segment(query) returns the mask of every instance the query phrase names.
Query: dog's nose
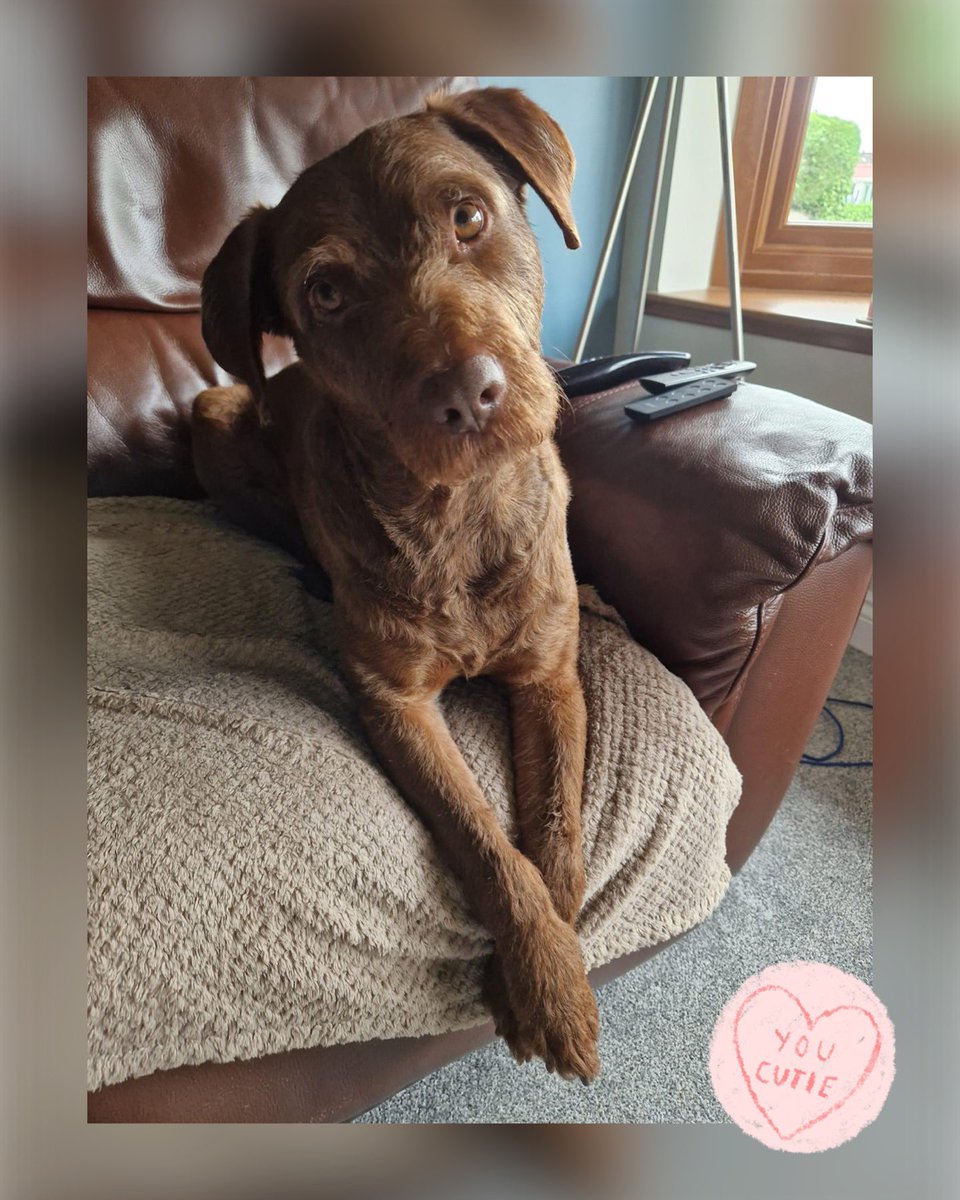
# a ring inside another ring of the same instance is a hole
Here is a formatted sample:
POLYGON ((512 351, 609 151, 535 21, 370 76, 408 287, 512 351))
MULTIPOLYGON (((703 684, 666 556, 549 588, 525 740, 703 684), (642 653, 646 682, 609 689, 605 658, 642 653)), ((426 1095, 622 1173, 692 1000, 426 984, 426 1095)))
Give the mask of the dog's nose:
POLYGON ((463 360, 450 369, 432 377, 426 383, 424 393, 426 402, 433 419, 452 433, 479 432, 483 430, 502 399, 506 389, 506 381, 502 367, 495 357, 488 354, 477 354, 463 360))

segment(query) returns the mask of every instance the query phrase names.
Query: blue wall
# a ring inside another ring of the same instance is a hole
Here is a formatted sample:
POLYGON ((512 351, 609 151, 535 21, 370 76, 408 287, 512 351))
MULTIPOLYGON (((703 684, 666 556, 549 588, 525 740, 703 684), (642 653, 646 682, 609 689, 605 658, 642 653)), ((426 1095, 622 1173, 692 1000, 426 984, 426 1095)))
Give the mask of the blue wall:
MULTIPOLYGON (((529 213, 540 244, 546 276, 546 301, 542 337, 543 352, 548 355, 571 356, 619 183, 635 118, 640 80, 630 77, 480 77, 481 85, 518 86, 558 121, 570 140, 578 163, 573 194, 573 209, 583 245, 576 252, 565 249, 561 233, 538 197, 530 193, 529 213)), ((613 343, 614 315, 620 267, 619 246, 611 259, 587 354, 611 353, 613 343)))

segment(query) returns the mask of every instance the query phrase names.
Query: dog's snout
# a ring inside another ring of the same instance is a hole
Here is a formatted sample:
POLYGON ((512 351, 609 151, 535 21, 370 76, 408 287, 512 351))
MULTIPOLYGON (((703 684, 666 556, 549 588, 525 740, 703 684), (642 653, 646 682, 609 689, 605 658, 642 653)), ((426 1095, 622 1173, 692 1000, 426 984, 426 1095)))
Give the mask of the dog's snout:
POLYGON ((463 360, 447 370, 428 379, 424 387, 424 398, 433 419, 451 433, 481 432, 500 403, 506 390, 506 381, 502 367, 495 357, 488 354, 475 354, 463 360))

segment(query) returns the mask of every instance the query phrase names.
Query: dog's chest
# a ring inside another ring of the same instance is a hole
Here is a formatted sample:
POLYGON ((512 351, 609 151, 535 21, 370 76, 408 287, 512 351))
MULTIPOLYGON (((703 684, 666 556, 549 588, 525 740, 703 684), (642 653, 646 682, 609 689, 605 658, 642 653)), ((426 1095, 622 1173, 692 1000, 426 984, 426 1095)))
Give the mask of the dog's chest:
POLYGON ((475 668, 509 636, 530 604, 535 590, 531 546, 505 543, 492 536, 471 538, 466 534, 434 544, 421 553, 395 552, 384 565, 383 584, 400 608, 406 607, 410 618, 440 652, 469 661, 475 668))
POLYGON ((356 478, 325 479, 322 474, 309 476, 299 504, 304 528, 319 532, 314 549, 334 580, 334 596, 344 621, 365 646, 381 646, 401 673, 424 679, 479 674, 531 641, 545 613, 558 606, 568 581, 569 557, 565 547, 565 477, 544 467, 539 457, 502 474, 494 486, 480 481, 452 494, 441 489, 403 501, 361 485, 356 478))
POLYGON ((446 666, 454 674, 475 675, 487 670, 491 662, 521 644, 533 614, 542 603, 551 573, 541 544, 530 530, 503 529, 494 522, 481 521, 436 530, 426 520, 412 533, 391 528, 392 551, 381 560, 375 583, 384 604, 381 620, 386 633, 409 644, 422 656, 433 658, 442 673, 446 666))

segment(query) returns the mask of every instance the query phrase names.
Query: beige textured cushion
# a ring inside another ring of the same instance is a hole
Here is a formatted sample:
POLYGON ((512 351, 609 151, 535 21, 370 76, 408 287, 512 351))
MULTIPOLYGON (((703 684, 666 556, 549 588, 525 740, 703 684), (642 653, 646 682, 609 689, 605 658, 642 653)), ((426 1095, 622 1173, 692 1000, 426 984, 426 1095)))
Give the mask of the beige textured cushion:
MULTIPOLYGON (((89 511, 89 1088, 163 1068, 371 1038, 442 1032, 483 1021, 478 982, 490 941, 468 913, 424 828, 384 775, 362 737, 334 652, 331 607, 305 592, 286 554, 240 533, 202 504, 151 498, 92 500, 89 511)), ((685 931, 711 913, 730 881, 723 857, 725 832, 741 783, 724 744, 686 687, 629 637, 613 612, 583 591, 580 663, 590 724, 584 806, 588 898, 578 924, 588 967, 685 931)), ((511 832, 512 779, 505 697, 490 680, 452 684, 441 700, 450 727, 490 801, 511 832)))

